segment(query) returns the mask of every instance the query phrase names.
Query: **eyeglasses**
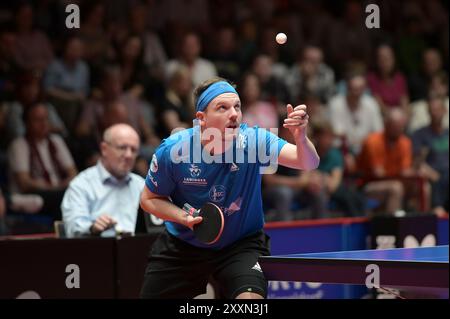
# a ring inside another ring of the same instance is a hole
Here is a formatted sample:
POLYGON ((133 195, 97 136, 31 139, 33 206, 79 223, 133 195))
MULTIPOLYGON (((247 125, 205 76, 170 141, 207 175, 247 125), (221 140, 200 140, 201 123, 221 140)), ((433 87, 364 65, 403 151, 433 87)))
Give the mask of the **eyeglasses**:
POLYGON ((105 141, 105 143, 109 145, 115 149, 120 153, 122 154, 126 153, 126 152, 129 148, 130 150, 133 155, 135 155, 138 153, 139 149, 135 147, 129 145, 123 144, 125 145, 116 145, 110 142, 105 141))

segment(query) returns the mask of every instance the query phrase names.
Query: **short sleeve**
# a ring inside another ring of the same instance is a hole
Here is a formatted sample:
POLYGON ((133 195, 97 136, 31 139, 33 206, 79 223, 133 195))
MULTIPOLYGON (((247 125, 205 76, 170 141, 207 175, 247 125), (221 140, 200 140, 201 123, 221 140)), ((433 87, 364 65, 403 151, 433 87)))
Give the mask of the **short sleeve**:
POLYGON ((21 138, 16 138, 12 143, 9 149, 8 154, 8 160, 10 169, 15 173, 28 173, 30 169, 29 149, 25 139, 21 138))
POLYGON ((58 63, 57 61, 53 61, 48 67, 45 73, 43 81, 44 88, 47 90, 56 87, 59 82, 59 72, 58 63))
POLYGON ((342 154, 340 151, 340 150, 333 148, 331 151, 331 164, 330 171, 334 170, 335 169, 342 169, 344 166, 344 162, 342 154))
POLYGON ((146 177, 145 183, 149 190, 153 193, 163 196, 169 196, 175 188, 176 184, 173 177, 173 173, 172 164, 170 154, 170 148, 163 143, 156 151, 152 158, 147 176, 146 177))
POLYGON ((276 162, 283 146, 287 144, 287 141, 277 136, 274 132, 263 129, 256 127, 256 138, 258 142, 257 148, 258 150, 257 158, 259 163, 264 166, 276 162))

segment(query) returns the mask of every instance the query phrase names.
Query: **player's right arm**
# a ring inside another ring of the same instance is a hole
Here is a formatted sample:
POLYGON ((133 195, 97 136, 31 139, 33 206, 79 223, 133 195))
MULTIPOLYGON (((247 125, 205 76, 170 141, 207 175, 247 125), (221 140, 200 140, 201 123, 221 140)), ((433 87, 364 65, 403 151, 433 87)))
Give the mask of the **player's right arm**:
POLYGON ((164 220, 178 223, 186 226, 192 229, 193 225, 201 222, 203 217, 193 217, 185 213, 182 209, 175 205, 170 201, 168 197, 161 196, 150 191, 148 187, 144 185, 144 189, 141 194, 140 201, 141 208, 145 211, 152 214, 157 217, 164 220))
POLYGON ((192 229, 194 224, 201 222, 202 218, 195 218, 188 216, 181 208, 174 204, 169 198, 176 188, 177 182, 173 175, 175 171, 174 162, 172 158, 171 149, 174 145, 172 141, 164 141, 156 151, 152 158, 146 179, 144 188, 141 194, 140 201, 141 208, 145 211, 163 220, 184 225, 192 229))

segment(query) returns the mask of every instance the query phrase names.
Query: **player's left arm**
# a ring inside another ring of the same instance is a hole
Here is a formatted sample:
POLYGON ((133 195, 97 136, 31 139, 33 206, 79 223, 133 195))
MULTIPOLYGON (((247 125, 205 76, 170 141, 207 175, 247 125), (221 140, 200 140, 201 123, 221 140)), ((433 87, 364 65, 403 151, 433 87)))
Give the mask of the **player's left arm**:
POLYGON ((287 106, 287 117, 284 121, 283 127, 288 128, 295 141, 295 145, 290 143, 285 144, 282 148, 278 156, 278 163, 281 165, 296 169, 307 170, 312 170, 318 167, 320 159, 313 144, 307 135, 307 128, 309 116, 306 111, 307 109, 306 105, 299 105, 294 108, 289 103, 287 106))

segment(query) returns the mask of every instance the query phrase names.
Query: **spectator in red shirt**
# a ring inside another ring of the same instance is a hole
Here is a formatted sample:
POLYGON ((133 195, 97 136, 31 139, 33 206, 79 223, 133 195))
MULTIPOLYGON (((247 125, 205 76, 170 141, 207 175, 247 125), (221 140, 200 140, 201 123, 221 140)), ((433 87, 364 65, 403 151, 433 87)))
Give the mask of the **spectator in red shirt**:
POLYGON ((396 63, 393 49, 388 45, 384 44, 377 48, 376 57, 376 67, 374 72, 369 73, 368 78, 368 85, 373 95, 377 100, 381 107, 383 113, 386 113, 388 108, 397 107, 401 107, 406 112, 408 112, 409 99, 406 81, 404 75, 396 69, 396 63))

